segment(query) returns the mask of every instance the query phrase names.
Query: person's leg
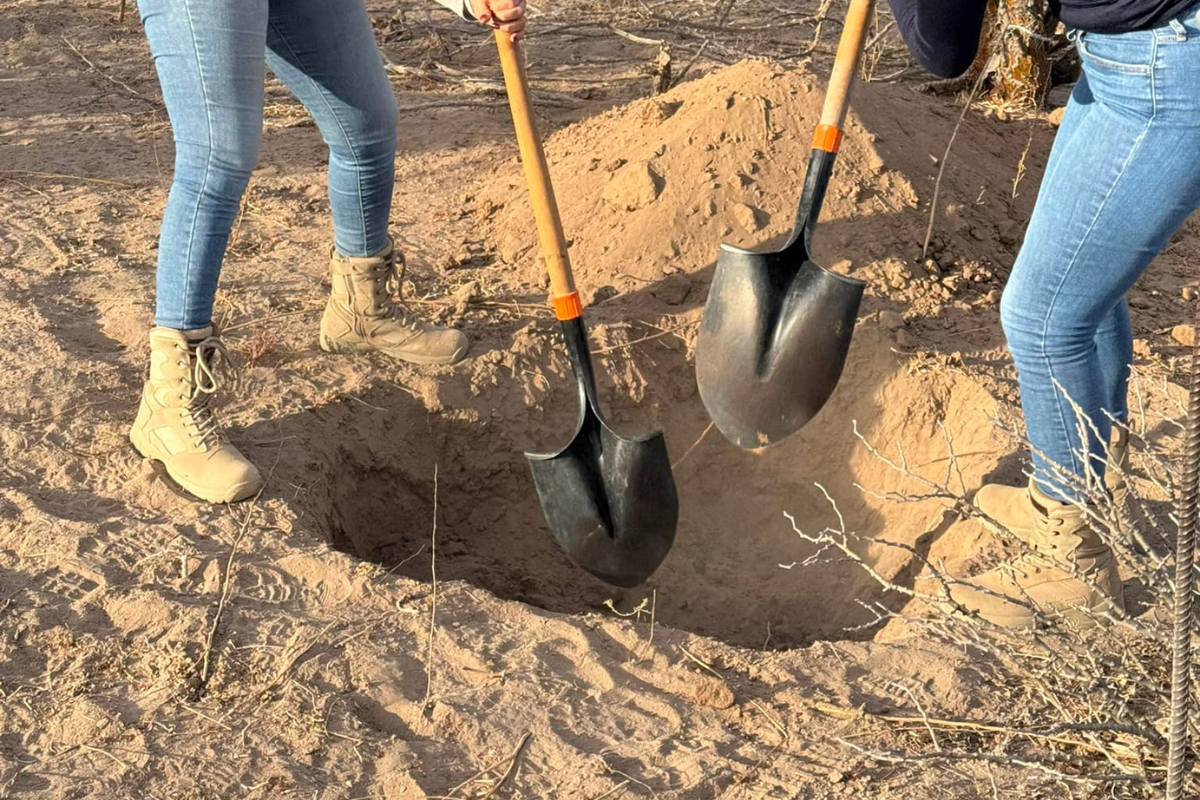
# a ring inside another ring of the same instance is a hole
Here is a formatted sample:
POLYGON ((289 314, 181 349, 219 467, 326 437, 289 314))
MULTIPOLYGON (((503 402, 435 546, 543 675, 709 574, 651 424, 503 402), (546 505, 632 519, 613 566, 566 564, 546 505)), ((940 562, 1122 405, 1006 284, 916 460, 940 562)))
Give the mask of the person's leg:
POLYGON ((311 112, 330 151, 328 185, 337 253, 351 257, 371 257, 387 249, 397 138, 397 108, 362 0, 270 0, 267 64, 311 112))
POLYGON ((1123 424, 1127 422, 1128 408, 1127 391, 1133 357, 1133 335, 1127 300, 1122 296, 1115 306, 1104 315, 1095 335, 1095 346, 1100 369, 1100 381, 1108 396, 1103 408, 1115 423, 1123 424))
POLYGON ((1002 299, 1002 320, 1018 373, 1037 487, 1049 497, 1066 501, 1082 500, 1088 489, 1100 486, 1112 416, 1123 414, 1128 361, 1126 320, 1121 315, 1121 298, 1200 200, 1200 163, 1193 157, 1200 142, 1200 100, 1185 82, 1200 79, 1200 35, 1184 43, 1151 31, 1117 36, 1086 35, 1080 39, 1085 71, 1072 102, 1091 107, 1056 147, 1057 165, 1045 178, 1025 241, 1002 299))
POLYGON ((331 296, 321 320, 320 343, 326 351, 344 353, 373 350, 416 363, 454 363, 464 357, 469 343, 460 331, 429 326, 409 315, 393 297, 403 275, 403 256, 393 251, 388 231, 397 137, 397 108, 362 0, 270 0, 270 29, 268 33, 268 64, 311 111, 329 148, 329 193, 336 240, 331 260, 331 296))
POLYGON ((1173 232, 1200 202, 1200 112, 1200 28, 1178 21, 1159 30, 1112 36, 1085 35, 1078 41, 1084 68, 1043 183, 1025 241, 1002 299, 1002 322, 1017 368, 1035 472, 1027 491, 994 485, 981 487, 974 502, 986 519, 1025 543, 1029 549, 1019 557, 950 590, 954 604, 997 624, 1022 627, 1036 624, 1038 614, 1087 627, 1123 608, 1122 584, 1113 553, 1083 506, 1101 491, 1112 418, 1123 419, 1131 342, 1124 296, 1173 232))
POLYGON ((156 326, 150 333, 150 369, 129 439, 145 458, 162 463, 170 477, 189 493, 211 502, 230 502, 253 496, 263 487, 260 472, 224 437, 210 403, 222 386, 226 351, 211 327, 213 299, 232 224, 257 157, 261 132, 267 11, 266 0, 139 0, 139 8, 155 61, 176 144, 175 172, 161 230, 157 283, 156 326))
POLYGON ((232 225, 258 154, 261 133, 267 10, 267 0, 139 0, 139 9, 154 58, 176 145, 175 172, 164 216, 158 255, 156 324, 181 331, 209 326, 218 277, 232 225))

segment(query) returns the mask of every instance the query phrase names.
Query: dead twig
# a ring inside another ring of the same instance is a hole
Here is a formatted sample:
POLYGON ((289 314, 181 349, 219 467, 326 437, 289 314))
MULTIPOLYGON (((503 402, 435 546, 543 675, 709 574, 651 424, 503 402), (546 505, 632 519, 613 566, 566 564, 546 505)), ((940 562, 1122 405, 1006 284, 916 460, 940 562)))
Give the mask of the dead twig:
POLYGON ((488 800, 507 783, 516 772, 519 762, 519 758, 528 742, 532 736, 532 732, 526 732, 515 749, 512 755, 508 766, 504 773, 491 789, 478 800, 488 800))
POLYGON ((592 800, 606 800, 628 787, 631 782, 627 778, 595 798, 592 800))
POLYGON ((596 349, 591 351, 592 355, 599 355, 618 350, 628 349, 638 344, 659 338, 684 329, 697 326, 700 321, 692 321, 651 335, 620 344, 596 349))
POLYGON ((241 544, 247 533, 259 498, 262 493, 261 487, 248 508, 244 519, 230 549, 222 579, 218 603, 207 636, 201 659, 201 664, 197 684, 193 691, 194 700, 201 697, 211 676, 213 647, 221 620, 229 599, 236 556, 241 544))
POLYGON ((680 645, 679 650, 689 659, 701 668, 713 675, 724 683, 726 679, 711 666, 688 651, 686 647, 680 645))
POLYGON ((942 181, 951 150, 967 114, 973 104, 986 76, 991 73, 987 68, 981 70, 967 98, 956 124, 948 141, 941 160, 936 178, 930 206, 930 214, 922 249, 922 262, 928 257, 928 252, 935 220, 942 181))
POLYGON ((22 170, 0 170, 0 176, 20 176, 50 180, 61 180, 82 182, 128 189, 136 189, 135 185, 121 182, 66 174, 50 173, 22 170))
POLYGON ((1020 157, 1012 185, 1011 199, 1014 200, 1018 197, 1018 187, 1026 172, 1026 161, 1032 144, 1033 134, 1033 130, 1031 130, 1025 147, 1020 157))
POLYGON ((836 738, 837 742, 873 760, 885 763, 901 763, 906 764, 940 762, 981 762, 1022 767, 1042 772, 1055 780, 1070 783, 1089 785, 1113 783, 1150 783, 1145 775, 1134 773, 1092 774, 1078 759, 1047 757, 1025 757, 979 752, 900 753, 866 748, 842 738, 836 738), (1059 764, 1081 770, 1081 774, 1068 773, 1053 766, 1059 764))
POLYGON ((704 430, 700 435, 678 460, 671 465, 672 470, 676 469, 704 439, 716 424, 710 421, 704 430))
POLYGON ((423 708, 428 709, 431 703, 434 671, 434 649, 436 625, 437 593, 436 552, 437 517, 438 511, 438 464, 435 463, 433 482, 433 516, 431 538, 431 601, 427 657, 427 684, 423 708))
POLYGON ((875 713, 862 709, 849 709, 818 701, 813 707, 821 713, 841 719, 869 718, 892 724, 907 725, 918 725, 950 731, 967 731, 979 733, 990 733, 1042 739, 1064 745, 1074 746, 1103 752, 1102 748, 1065 734, 1069 732, 1093 728, 1100 731, 1110 730, 1115 732, 1136 734, 1140 732, 1125 730, 1123 726, 1096 726, 1076 724, 1057 724, 1042 730, 1010 727, 999 724, 931 717, 927 715, 919 717, 875 713))
POLYGON ((94 63, 74 44, 65 36, 62 36, 62 41, 92 70, 111 83, 117 86, 137 99, 153 103, 157 105, 155 101, 149 99, 127 84, 113 77, 102 70, 94 63))

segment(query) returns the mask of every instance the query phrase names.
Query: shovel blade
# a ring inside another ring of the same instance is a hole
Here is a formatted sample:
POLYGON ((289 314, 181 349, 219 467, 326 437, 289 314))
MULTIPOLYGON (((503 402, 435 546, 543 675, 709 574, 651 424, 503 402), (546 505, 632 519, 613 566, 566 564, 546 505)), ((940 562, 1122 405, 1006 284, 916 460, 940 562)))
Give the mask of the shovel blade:
POLYGON ((601 580, 619 587, 633 587, 645 581, 660 565, 673 545, 678 518, 678 498, 665 443, 661 432, 635 438, 623 438, 610 429, 586 400, 580 426, 568 446, 555 454, 526 454, 531 466, 534 482, 551 533, 576 564, 601 580))
POLYGON ((818 413, 836 386, 844 366, 865 284, 861 281, 833 273, 813 263, 799 242, 779 252, 757 253, 722 245, 697 341, 696 364, 698 389, 709 415, 721 433, 743 449, 757 449, 783 439, 800 429, 818 413))

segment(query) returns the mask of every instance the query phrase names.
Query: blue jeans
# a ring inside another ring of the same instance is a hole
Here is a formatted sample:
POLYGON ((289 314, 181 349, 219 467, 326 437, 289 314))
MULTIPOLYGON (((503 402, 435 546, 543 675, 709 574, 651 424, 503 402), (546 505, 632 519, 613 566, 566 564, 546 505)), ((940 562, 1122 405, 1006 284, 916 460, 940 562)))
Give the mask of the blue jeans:
POLYGON ((176 145, 175 171, 161 231, 157 279, 156 325, 189 330, 209 325, 221 265, 241 199, 257 161, 263 122, 264 62, 308 108, 329 148, 328 188, 337 250, 348 256, 369 256, 386 248, 397 137, 397 108, 362 0, 139 0, 139 9, 154 58, 176 145))
POLYGON ((1106 447, 1114 421, 1123 422, 1127 415, 1126 393, 1132 359, 1132 335, 1125 295, 1172 235, 1200 204, 1200 28, 1194 11, 1158 29, 1114 35, 1074 34, 1084 67, 1063 118, 1023 245, 1003 295, 1000 318, 1017 368, 1028 438, 1032 446, 1035 482, 1042 491, 1065 501, 1080 500, 1103 485, 1106 447))

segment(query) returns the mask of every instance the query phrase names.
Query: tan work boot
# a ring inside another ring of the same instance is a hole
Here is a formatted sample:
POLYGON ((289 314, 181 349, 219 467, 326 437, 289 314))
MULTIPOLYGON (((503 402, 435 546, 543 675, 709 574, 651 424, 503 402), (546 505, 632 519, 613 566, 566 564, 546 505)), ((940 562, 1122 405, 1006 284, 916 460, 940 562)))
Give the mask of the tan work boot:
POLYGON ((389 243, 387 250, 373 257, 345 257, 334 251, 331 258, 332 291, 320 324, 320 345, 323 350, 334 353, 348 353, 374 350, 416 364, 454 364, 465 356, 468 345, 467 337, 458 330, 431 326, 408 316, 395 295, 399 295, 404 269, 404 259, 389 243))
POLYGON ((223 385, 223 376, 229 372, 228 356, 222 343, 210 327, 195 332, 190 338, 183 332, 166 328, 153 328, 150 333, 151 360, 149 378, 145 384, 138 413, 130 433, 131 442, 143 457, 162 463, 168 475, 181 487, 192 495, 213 503, 235 502, 256 494, 262 486, 261 474, 225 437, 213 413, 210 402, 223 385))
POLYGON ((1124 610, 1123 589, 1113 552, 1089 525, 1085 512, 1077 506, 1046 497, 1032 482, 1026 490, 991 485, 981 488, 975 498, 976 507, 1030 547, 1030 551, 964 583, 950 586, 950 595, 957 604, 987 620, 1003 627, 1027 628, 1035 626, 1035 610, 1082 629, 1094 626, 1104 614, 1124 610))

